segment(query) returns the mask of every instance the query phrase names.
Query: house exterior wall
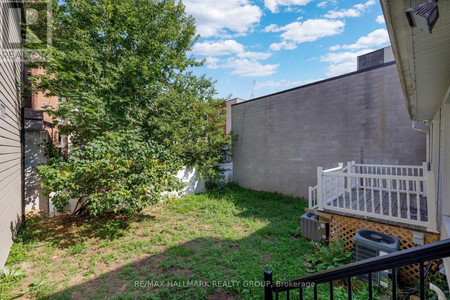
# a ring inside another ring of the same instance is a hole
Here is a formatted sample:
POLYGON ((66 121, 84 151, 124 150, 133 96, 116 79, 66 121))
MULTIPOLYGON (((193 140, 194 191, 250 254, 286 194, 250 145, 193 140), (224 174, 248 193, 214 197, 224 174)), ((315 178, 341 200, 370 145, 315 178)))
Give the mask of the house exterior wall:
POLYGON ((446 216, 450 216, 450 153, 450 101, 446 101, 448 102, 443 105, 443 118, 442 135, 443 137, 441 145, 442 149, 442 160, 441 164, 442 168, 442 173, 440 177, 440 182, 439 184, 442 189, 442 202, 443 206, 442 211, 446 216))
POLYGON ((26 213, 30 210, 41 210, 45 212, 49 212, 49 203, 48 196, 44 195, 44 191, 41 185, 42 180, 36 172, 36 167, 42 164, 46 164, 48 159, 45 149, 45 143, 49 142, 50 136, 46 130, 26 130, 25 134, 25 209, 26 213))
MULTIPOLYGON (((68 140, 66 136, 60 136, 58 127, 53 124, 54 118, 42 110, 56 109, 59 102, 58 97, 48 97, 42 92, 36 92, 24 99, 25 113, 25 200, 24 198, 25 212, 27 213, 31 210, 43 211, 45 213, 49 213, 49 201, 41 186, 41 180, 37 174, 36 166, 47 163, 47 159, 45 151, 45 146, 49 141, 56 147, 65 148, 68 140)), ((44 69, 26 69, 27 76, 44 75, 44 69)), ((32 85, 26 77, 26 84, 32 85)))
POLYGON ((390 63, 374 68, 359 71, 342 76, 238 104, 232 106, 232 126, 234 133, 238 134, 238 139, 233 150, 233 180, 241 186, 248 188, 297 196, 307 197, 308 187, 317 185, 316 167, 321 166, 327 168, 336 166, 338 162, 354 161, 362 163, 420 165, 426 160, 426 134, 412 130, 395 64, 390 63))
POLYGON ((20 91, 16 85, 22 81, 22 51, 19 49, 14 50, 15 56, 6 58, 4 54, 3 50, 7 51, 11 49, 11 43, 16 44, 16 46, 21 44, 20 30, 20 10, 10 10, 7 1, 0 1, 0 53, 2 54, 0 58, 0 105, 4 114, 0 113, 0 268, 2 268, 6 260, 15 235, 22 218, 22 178, 22 151, 21 134, 22 130, 21 113, 21 96, 20 91))
MULTIPOLYGON (((438 203, 438 207, 439 219, 442 219, 442 216, 450 216, 450 185, 448 184, 450 181, 450 104, 448 100, 442 104, 435 115, 431 123, 430 130, 430 145, 431 155, 430 162, 431 170, 435 173, 436 181, 436 192, 438 203)), ((448 233, 443 234, 443 238, 449 238, 448 233)), ((450 223, 446 226, 450 228, 450 223)))
MULTIPOLYGON (((430 151, 430 169, 434 172, 436 180, 436 194, 438 207, 437 211, 438 215, 437 217, 440 222, 441 241, 450 238, 450 154, 450 95, 439 107, 430 124, 430 139, 429 143, 430 151)), ((446 257, 443 261, 446 270, 450 270, 450 259, 446 257)), ((450 285, 450 277, 447 275, 447 280, 450 285)))
MULTIPOLYGON (((26 109, 30 109, 40 111, 51 108, 56 109, 59 102, 58 97, 49 97, 45 96, 43 92, 37 92, 39 93, 34 93, 30 96, 29 101, 26 101, 25 104, 26 109)), ((52 139, 53 144, 57 147, 64 147, 67 143, 67 137, 63 136, 59 136, 58 126, 48 126, 44 124, 44 128, 48 133, 52 139)), ((42 75, 45 71, 42 69, 28 69, 26 73, 32 76, 37 75, 42 75)), ((44 121, 48 123, 53 123, 53 119, 48 113, 44 113, 44 121)))

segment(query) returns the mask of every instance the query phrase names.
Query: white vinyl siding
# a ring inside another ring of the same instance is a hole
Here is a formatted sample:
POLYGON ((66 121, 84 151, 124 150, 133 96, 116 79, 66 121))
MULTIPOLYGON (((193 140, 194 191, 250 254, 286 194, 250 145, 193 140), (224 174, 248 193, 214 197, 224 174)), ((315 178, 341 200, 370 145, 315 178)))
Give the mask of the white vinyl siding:
MULTIPOLYGON (((0 268, 2 268, 7 258, 16 231, 20 223, 22 215, 22 151, 21 140, 20 93, 17 84, 21 82, 22 74, 22 64, 21 59, 11 60, 5 60, 3 56, 0 60, 0 102, 4 107, 5 115, 0 115, 0 268)), ((16 43, 21 42, 20 31, 20 16, 18 10, 9 11, 8 6, 8 2, 4 0, 0 0, 0 50, 4 50, 7 46, 6 35, 6 31, 10 32, 8 41, 16 43)))

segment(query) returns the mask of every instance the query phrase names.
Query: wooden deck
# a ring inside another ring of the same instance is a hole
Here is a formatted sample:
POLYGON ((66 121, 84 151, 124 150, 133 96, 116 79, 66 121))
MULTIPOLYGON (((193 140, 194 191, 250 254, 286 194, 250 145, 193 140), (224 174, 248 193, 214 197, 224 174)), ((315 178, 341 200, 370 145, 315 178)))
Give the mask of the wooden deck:
MULTIPOLYGON (((372 190, 366 188, 366 195, 364 198, 364 189, 358 189, 354 188, 351 192, 351 198, 350 196, 350 192, 346 192, 338 198, 327 201, 328 205, 335 207, 348 209, 348 213, 352 213, 356 214, 360 211, 362 212, 366 211, 371 213, 374 212, 372 208, 372 202, 375 210, 375 213, 380 215, 389 216, 389 192, 383 190, 380 198, 380 191, 374 190, 373 193, 373 202, 372 199, 372 190)), ((418 211, 417 206, 417 194, 410 194, 410 219, 428 222, 427 198, 423 196, 420 196, 420 205, 419 220, 417 215, 418 211)), ((397 203, 397 192, 391 192, 392 209, 391 216, 395 217, 399 217, 399 207, 400 209, 400 217, 405 219, 405 222, 408 218, 407 205, 407 193, 400 193, 400 203, 397 203)))

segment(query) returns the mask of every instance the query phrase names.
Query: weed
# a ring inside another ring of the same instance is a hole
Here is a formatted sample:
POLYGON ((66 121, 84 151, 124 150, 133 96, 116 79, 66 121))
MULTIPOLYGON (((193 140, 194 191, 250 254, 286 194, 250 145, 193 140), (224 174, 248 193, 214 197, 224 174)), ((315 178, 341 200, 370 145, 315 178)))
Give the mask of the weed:
POLYGON ((328 246, 322 246, 314 252, 304 257, 307 267, 307 272, 312 273, 319 271, 327 270, 350 263, 352 259, 352 254, 345 249, 343 240, 339 240, 332 243, 328 246))
POLYGON ((107 264, 109 264, 113 262, 113 261, 117 261, 119 258, 119 257, 118 253, 114 252, 110 253, 109 253, 101 257, 101 261, 102 261, 107 264))
POLYGON ((20 281, 25 275, 23 271, 21 269, 17 268, 4 267, 4 269, 0 271, 0 299, 8 299, 11 297, 10 292, 12 290, 18 285, 20 281))
POLYGON ((85 242, 79 242, 69 247, 69 250, 70 254, 74 255, 83 254, 87 253, 87 252, 89 248, 89 244, 85 242))

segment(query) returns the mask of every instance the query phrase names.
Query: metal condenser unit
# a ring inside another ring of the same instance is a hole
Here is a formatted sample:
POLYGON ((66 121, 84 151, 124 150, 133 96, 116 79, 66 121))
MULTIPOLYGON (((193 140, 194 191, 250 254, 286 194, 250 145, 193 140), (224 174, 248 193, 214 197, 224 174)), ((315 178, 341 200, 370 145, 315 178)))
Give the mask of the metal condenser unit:
MULTIPOLYGON (((396 237, 373 231, 360 229, 354 237, 354 253, 355 261, 360 261, 371 258, 381 256, 398 251, 399 249, 399 241, 396 237)), ((385 287, 387 288, 392 275, 392 270, 386 270, 381 272, 373 273, 372 281, 379 286, 385 287)), ((365 275, 358 277, 363 280, 368 280, 368 275, 365 275)))
POLYGON ((301 216, 301 234, 302 236, 314 241, 328 240, 329 224, 326 222, 320 221, 317 215, 308 212, 301 216))

